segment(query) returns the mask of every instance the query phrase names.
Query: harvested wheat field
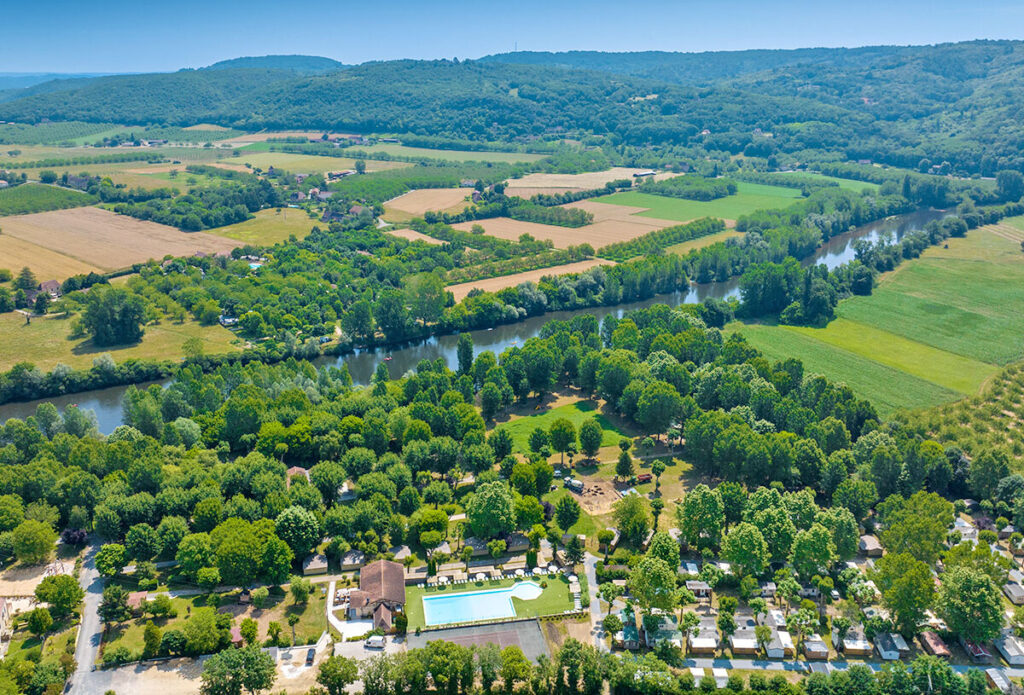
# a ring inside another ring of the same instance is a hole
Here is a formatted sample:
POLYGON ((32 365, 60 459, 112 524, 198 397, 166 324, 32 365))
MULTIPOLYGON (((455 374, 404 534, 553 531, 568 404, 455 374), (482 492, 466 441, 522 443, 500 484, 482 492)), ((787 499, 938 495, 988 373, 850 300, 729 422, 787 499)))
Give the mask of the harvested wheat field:
POLYGON ((503 217, 456 224, 454 228, 469 231, 474 224, 482 225, 488 235, 516 241, 521 234, 527 233, 537 239, 551 240, 557 249, 587 243, 596 249, 612 243, 630 240, 653 231, 678 224, 673 221, 637 216, 635 212, 642 212, 646 209, 583 201, 565 206, 583 209, 594 214, 594 223, 578 228, 572 228, 519 221, 503 217))
POLYGON ((538 282, 542 277, 582 272, 594 267, 604 265, 612 265, 611 261, 596 259, 587 260, 491 278, 484 279, 447 286, 446 290, 452 292, 456 301, 463 299, 472 289, 476 288, 489 292, 494 292, 509 287, 514 287, 524 282, 538 282))
POLYGON ((393 210, 419 216, 428 211, 443 211, 457 207, 461 210, 471 189, 461 188, 440 188, 438 189, 419 189, 410 191, 384 203, 385 211, 393 210))
POLYGON ((187 233, 168 226, 124 216, 100 208, 87 207, 4 218, 2 234, 40 246, 79 262, 102 270, 111 271, 149 260, 162 258, 166 255, 184 256, 202 252, 210 254, 229 251, 238 245, 235 241, 204 233, 187 233))
POLYGON ((431 245, 442 245, 444 242, 411 229, 386 230, 386 234, 405 239, 409 241, 422 241, 431 245))
POLYGON ((5 233, 0 235, 0 266, 16 272, 23 267, 29 267, 37 277, 43 280, 55 279, 62 280, 73 275, 100 272, 101 268, 78 260, 12 236, 6 232, 7 222, 4 221, 5 233))
MULTIPOLYGON (((634 174, 642 169, 620 167, 616 167, 605 171, 577 174, 535 173, 516 179, 511 179, 506 182, 506 195, 528 198, 538 194, 553 194, 597 189, 614 180, 628 179, 632 180, 634 174)), ((669 172, 657 174, 654 178, 658 180, 679 175, 669 172)))

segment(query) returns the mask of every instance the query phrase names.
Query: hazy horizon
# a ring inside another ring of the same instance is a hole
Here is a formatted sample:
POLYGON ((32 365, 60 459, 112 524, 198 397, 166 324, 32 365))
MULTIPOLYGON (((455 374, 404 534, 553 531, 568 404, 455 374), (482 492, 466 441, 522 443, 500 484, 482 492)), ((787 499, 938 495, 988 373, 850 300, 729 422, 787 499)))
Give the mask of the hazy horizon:
POLYGON ((951 1, 908 0, 899 4, 869 0, 859 5, 798 1, 770 3, 732 0, 712 4, 692 2, 639 2, 629 8, 611 0, 573 1, 556 4, 525 0, 514 7, 494 7, 457 0, 425 4, 399 0, 382 7, 351 3, 294 10, 268 0, 254 0, 244 5, 226 0, 184 0, 171 6, 152 6, 113 0, 86 5, 56 0, 42 14, 36 7, 19 4, 6 8, 0 39, 5 47, 4 73, 88 73, 163 72, 202 67, 229 58, 275 54, 321 55, 349 64, 378 60, 455 58, 466 59, 513 51, 704 51, 931 44, 982 39, 1024 39, 1024 4, 1007 0, 993 0, 982 10, 951 1))

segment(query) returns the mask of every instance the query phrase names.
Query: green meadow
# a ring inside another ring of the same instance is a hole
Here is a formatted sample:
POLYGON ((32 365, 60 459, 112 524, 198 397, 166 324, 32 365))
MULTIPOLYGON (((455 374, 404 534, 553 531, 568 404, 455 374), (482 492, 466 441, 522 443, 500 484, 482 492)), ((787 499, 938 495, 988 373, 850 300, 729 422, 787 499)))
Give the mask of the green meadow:
POLYGON ((715 217, 734 221, 738 217, 758 210, 786 207, 802 197, 798 189, 743 182, 738 182, 738 192, 734 195, 710 201, 700 201, 667 197, 632 191, 622 192, 593 199, 598 202, 646 208, 647 210, 637 214, 641 216, 684 222, 705 217, 715 217))
MULTIPOLYGON (((807 372, 820 373, 850 386, 861 396, 872 400, 885 415, 897 409, 920 409, 974 395, 1005 365, 1024 358, 1024 343, 1021 339, 1019 307, 1024 305, 1024 259, 1018 242, 995 233, 994 228, 983 228, 928 250, 919 258, 882 277, 872 296, 846 298, 837 308, 838 318, 824 328, 731 324, 729 329, 741 333, 772 360, 790 355, 802 358, 807 372)), ((1022 217, 1002 223, 1020 229, 1022 217)))

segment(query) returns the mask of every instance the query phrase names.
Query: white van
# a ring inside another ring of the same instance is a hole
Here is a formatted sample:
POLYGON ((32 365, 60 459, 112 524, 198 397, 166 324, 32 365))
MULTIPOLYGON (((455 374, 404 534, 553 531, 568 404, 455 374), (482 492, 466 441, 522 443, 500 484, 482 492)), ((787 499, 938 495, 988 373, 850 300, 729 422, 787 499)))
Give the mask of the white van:
POLYGON ((373 635, 365 640, 365 648, 372 649, 384 649, 386 645, 386 637, 381 635, 373 635))

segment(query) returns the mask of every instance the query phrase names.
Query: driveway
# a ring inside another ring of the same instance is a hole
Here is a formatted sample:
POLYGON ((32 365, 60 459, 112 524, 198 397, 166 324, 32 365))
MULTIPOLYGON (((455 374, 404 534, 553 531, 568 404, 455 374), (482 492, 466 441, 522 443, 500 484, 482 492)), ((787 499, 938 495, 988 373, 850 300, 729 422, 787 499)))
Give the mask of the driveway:
POLYGON ((369 619, 363 620, 342 620, 335 613, 336 581, 331 581, 328 588, 326 607, 326 613, 329 624, 340 634, 342 640, 347 640, 365 635, 373 630, 373 621, 369 619))
POLYGON ((602 622, 604 616, 601 610, 596 572, 597 557, 587 553, 584 559, 585 572, 590 596, 590 607, 591 631, 593 635, 595 646, 602 651, 608 651, 602 622))
POLYGON ((105 582, 95 566, 94 557, 100 545, 92 538, 83 560, 79 583, 85 592, 81 626, 78 633, 75 654, 77 665, 76 670, 70 679, 68 692, 74 695, 90 695, 103 692, 110 688, 102 685, 93 669, 98 656, 103 626, 98 614, 105 582))

